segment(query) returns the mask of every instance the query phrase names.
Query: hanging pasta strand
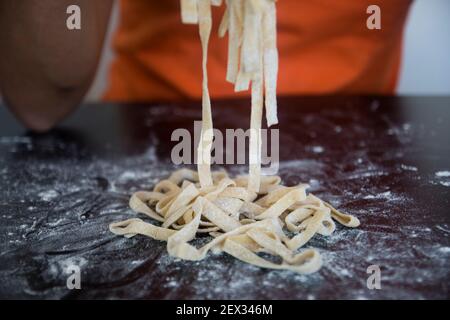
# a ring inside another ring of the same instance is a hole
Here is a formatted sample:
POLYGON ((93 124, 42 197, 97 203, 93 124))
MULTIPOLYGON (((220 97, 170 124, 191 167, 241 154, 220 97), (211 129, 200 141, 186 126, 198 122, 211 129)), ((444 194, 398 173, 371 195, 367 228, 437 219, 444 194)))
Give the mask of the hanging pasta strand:
POLYGON ((269 127, 278 123, 277 112, 277 104, 276 93, 277 87, 278 65, 277 35, 276 32, 276 9, 274 1, 267 1, 267 10, 264 11, 262 23, 263 40, 264 68, 265 101, 265 105, 267 125, 269 127))
POLYGON ((229 42, 226 80, 234 84, 237 91, 251 89, 251 109, 249 159, 249 175, 230 178, 226 172, 211 172, 210 166, 213 131, 210 96, 208 89, 207 56, 212 24, 211 5, 222 5, 222 0, 181 0, 182 17, 183 23, 198 24, 202 49, 202 67, 203 73, 202 92, 202 126, 201 137, 198 147, 198 172, 185 169, 177 170, 168 178, 157 183, 152 192, 144 191, 135 192, 130 200, 130 208, 162 224, 158 226, 135 218, 110 224, 110 232, 130 238, 139 234, 158 240, 167 242, 167 250, 170 255, 181 259, 192 260, 203 260, 209 251, 223 251, 243 261, 263 268, 288 270, 303 274, 309 274, 320 269, 322 262, 319 252, 314 249, 305 249, 299 252, 315 235, 330 236, 335 230, 335 221, 348 227, 358 227, 360 222, 356 217, 339 212, 329 204, 311 194, 306 193, 307 185, 288 187, 281 185, 281 178, 277 176, 261 177, 261 136, 262 116, 264 105, 268 127, 277 123, 276 87, 278 67, 278 55, 276 43, 276 12, 274 0, 225 0, 226 10, 219 27, 219 36, 223 37, 228 32, 229 42), (198 248, 188 243, 198 235, 208 233, 213 239, 202 247, 198 248), (275 263, 258 255, 261 251, 281 258, 281 263, 275 263), (289 237, 285 230, 290 231, 289 237))
POLYGON ((243 41, 243 48, 244 54, 247 59, 243 61, 243 68, 245 73, 252 74, 251 95, 251 114, 250 131, 249 154, 249 170, 248 189, 254 192, 258 192, 260 187, 261 165, 261 131, 263 107, 263 65, 262 46, 263 42, 262 35, 258 30, 262 22, 262 14, 261 9, 253 4, 253 1, 245 1, 245 13, 244 24, 245 28, 243 41))
POLYGON ((228 53, 227 69, 226 80, 232 83, 236 83, 237 74, 239 70, 239 57, 241 37, 240 20, 239 13, 241 4, 239 0, 234 1, 232 0, 226 0, 227 6, 226 12, 228 12, 228 53))
POLYGON ((199 0, 181 0, 181 12, 182 22, 185 24, 197 24, 198 22, 198 12, 197 1, 199 0))
POLYGON ((197 161, 199 177, 202 187, 212 186, 211 169, 211 152, 213 140, 213 127, 211 109, 211 103, 209 94, 208 83, 207 65, 208 45, 212 27, 211 6, 210 0, 198 0, 199 26, 199 30, 202 47, 202 68, 203 72, 202 91, 202 126, 199 145, 197 152, 198 157, 197 161))

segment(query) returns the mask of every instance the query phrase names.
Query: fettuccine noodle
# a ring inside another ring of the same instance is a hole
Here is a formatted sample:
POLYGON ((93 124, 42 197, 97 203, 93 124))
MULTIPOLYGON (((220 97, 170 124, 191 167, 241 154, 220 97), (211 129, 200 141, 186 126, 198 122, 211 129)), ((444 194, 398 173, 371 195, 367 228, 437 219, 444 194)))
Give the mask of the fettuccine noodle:
POLYGON ((355 217, 341 213, 325 202, 311 194, 306 193, 307 185, 288 187, 282 185, 279 176, 261 176, 261 126, 263 109, 265 105, 267 125, 277 124, 276 82, 278 69, 278 55, 276 45, 276 9, 274 0, 225 0, 226 10, 219 28, 219 36, 229 35, 227 81, 234 83, 236 91, 251 89, 252 100, 249 169, 249 175, 230 178, 226 172, 211 172, 211 148, 213 140, 213 130, 207 73, 207 49, 212 26, 211 5, 221 5, 222 0, 181 0, 182 18, 184 23, 198 24, 202 46, 203 60, 202 130, 198 150, 198 171, 183 169, 174 172, 168 179, 160 181, 151 192, 145 191, 136 192, 130 199, 130 206, 135 212, 144 214, 162 224, 158 226, 136 218, 110 224, 110 229, 113 233, 130 237, 140 234, 166 242, 169 255, 186 260, 202 260, 210 251, 223 251, 245 262, 265 268, 289 270, 304 274, 316 272, 322 265, 321 257, 316 249, 308 249, 298 252, 315 234, 330 236, 336 228, 333 219, 348 227, 357 227, 360 221, 355 217), (213 239, 201 248, 197 248, 188 243, 201 233, 208 233, 213 239), (279 262, 273 260, 269 257, 278 257, 279 262), (266 253, 268 257, 264 257, 259 253, 266 253))

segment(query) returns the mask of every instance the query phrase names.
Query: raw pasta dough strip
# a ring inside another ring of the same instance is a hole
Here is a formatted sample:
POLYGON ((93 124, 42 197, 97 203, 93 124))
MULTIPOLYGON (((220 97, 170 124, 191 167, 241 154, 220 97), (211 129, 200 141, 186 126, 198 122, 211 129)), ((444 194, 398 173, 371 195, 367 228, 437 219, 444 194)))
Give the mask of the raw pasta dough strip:
POLYGON ((199 0, 181 0, 181 10, 182 22, 185 24, 197 24, 198 22, 198 16, 197 1, 199 0))
POLYGON ((267 126, 269 127, 278 123, 277 112, 277 108, 276 91, 277 87, 278 65, 277 34, 276 36, 276 12, 275 3, 269 0, 267 10, 264 12, 262 24, 263 35, 264 61, 264 73, 265 95, 265 102, 267 126))
POLYGON ((198 148, 198 159, 197 159, 200 184, 204 187, 212 185, 212 180, 210 167, 211 157, 211 151, 213 139, 213 130, 211 109, 211 105, 208 87, 207 64, 208 45, 212 26, 211 7, 210 0, 198 0, 199 22, 199 29, 202 47, 202 67, 203 73, 202 92, 202 127, 199 145, 198 148))
POLYGON ((223 250, 234 257, 243 261, 263 268, 274 269, 288 270, 303 274, 309 274, 318 271, 322 265, 322 261, 321 257, 317 251, 312 249, 306 250, 295 257, 295 264, 292 265, 288 264, 275 264, 260 257, 242 245, 232 240, 226 239, 223 250))

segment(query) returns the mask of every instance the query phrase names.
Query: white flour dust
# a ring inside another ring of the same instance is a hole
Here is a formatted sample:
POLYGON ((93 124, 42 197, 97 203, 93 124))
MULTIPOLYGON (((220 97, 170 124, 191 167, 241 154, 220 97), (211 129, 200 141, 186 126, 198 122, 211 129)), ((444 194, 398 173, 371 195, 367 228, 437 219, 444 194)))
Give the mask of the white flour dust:
POLYGON ((433 184, 437 184, 446 187, 450 187, 450 171, 446 170, 442 171, 439 171, 435 172, 434 177, 432 177, 430 181, 433 184))

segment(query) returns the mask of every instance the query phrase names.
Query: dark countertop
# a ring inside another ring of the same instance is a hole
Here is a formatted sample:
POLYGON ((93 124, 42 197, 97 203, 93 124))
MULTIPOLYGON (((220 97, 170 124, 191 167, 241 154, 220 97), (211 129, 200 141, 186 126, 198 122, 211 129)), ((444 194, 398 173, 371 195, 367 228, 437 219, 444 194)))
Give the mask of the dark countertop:
MULTIPOLYGON (((138 236, 128 240, 108 232, 108 223, 136 215, 127 206, 129 195, 138 189, 150 189, 157 180, 166 176, 177 167, 170 162, 171 134, 175 128, 191 128, 201 115, 199 102, 182 105, 86 105, 56 130, 40 135, 26 133, 4 108, 0 108, 0 298, 125 298, 344 299, 370 299, 374 298, 405 299, 449 298, 450 258, 450 97, 293 97, 280 99, 280 173, 286 185, 307 181, 314 193, 343 211, 358 216, 362 223, 359 229, 349 229, 339 226, 331 237, 316 236, 308 245, 320 249, 325 265, 318 273, 306 276, 286 271, 272 271, 250 266, 226 255, 210 255, 201 262, 176 261, 167 255, 164 243, 138 236), (81 290, 69 290, 66 286, 66 267, 77 264, 81 271, 81 290), (381 290, 369 290, 366 285, 369 265, 379 265, 381 270, 381 290)), ((213 117, 217 128, 247 128, 249 123, 249 102, 241 100, 213 103, 213 117)), ((246 167, 230 167, 241 173, 246 167)))

